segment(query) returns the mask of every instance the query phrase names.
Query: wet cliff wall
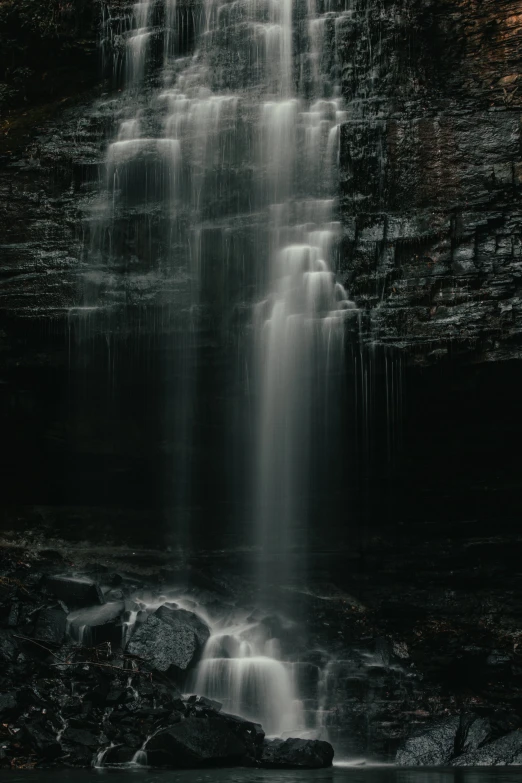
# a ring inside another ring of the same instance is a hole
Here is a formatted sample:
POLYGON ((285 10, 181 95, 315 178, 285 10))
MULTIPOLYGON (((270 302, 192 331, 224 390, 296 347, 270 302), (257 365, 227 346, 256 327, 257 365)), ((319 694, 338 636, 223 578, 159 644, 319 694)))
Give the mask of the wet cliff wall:
MULTIPOLYGON (((518 358, 519 332, 521 144, 519 74, 522 18, 514 1, 403 0, 367 2, 330 0, 320 11, 348 10, 326 29, 331 67, 339 70, 350 115, 341 132, 341 210, 344 227, 342 272, 358 302, 371 312, 370 338, 395 346, 424 363, 456 351, 484 360, 518 358)), ((102 5, 81 2, 42 4, 11 0, 0 5, 2 108, 0 203, 2 297, 0 303, 2 320, 40 315, 63 318, 82 296, 78 278, 85 260, 82 223, 99 173, 111 120, 94 100, 115 85, 101 80, 101 54, 97 46, 102 5)), ((132 303, 139 302, 143 290, 127 282, 121 286, 132 303)), ((180 14, 197 10, 197 3, 180 3, 180 14)), ((147 290, 147 304, 158 300, 158 291, 147 290)), ((114 17, 123 12, 119 3, 110 3, 114 17)))
MULTIPOLYGON (((521 462, 508 454, 518 437, 520 228, 520 91, 518 87, 522 21, 515 2, 430 1, 366 2, 331 0, 317 7, 325 13, 348 9, 335 25, 329 26, 331 67, 339 69, 350 113, 341 133, 341 217, 344 228, 340 271, 353 296, 368 311, 367 337, 403 356, 404 442, 391 463, 386 450, 387 428, 382 408, 377 412, 371 438, 372 459, 362 476, 346 464, 335 507, 337 526, 350 541, 354 515, 364 528, 428 518, 435 525, 443 519, 515 522, 521 462), (355 515, 351 499, 363 487, 355 515)), ((78 3, 50 6, 54 27, 43 16, 43 30, 36 31, 20 16, 23 3, 2 3, 3 38, 17 41, 13 63, 29 58, 34 74, 4 100, 0 179, 0 364, 8 526, 21 506, 50 508, 61 531, 82 528, 74 520, 94 519, 92 531, 109 530, 120 508, 141 510, 132 531, 140 539, 141 521, 151 509, 157 531, 172 526, 165 514, 174 453, 187 446, 165 436, 165 368, 176 363, 171 319, 165 316, 165 286, 144 248, 129 244, 128 263, 105 271, 98 292, 106 315, 93 332, 74 317, 74 307, 84 302, 85 281, 92 272, 88 256, 89 218, 98 191, 108 139, 115 130, 110 101, 118 87, 102 68, 99 40, 101 5, 78 3), (39 72, 38 62, 47 62, 50 70, 39 72)), ((206 500, 199 513, 203 525, 219 508, 219 519, 236 517, 236 511, 225 507, 228 465, 220 463, 220 432, 227 418, 217 399, 235 400, 219 338, 209 332, 203 336, 199 388, 207 390, 195 415, 198 437, 191 447, 199 473, 208 477, 193 495, 206 500)), ((175 286, 167 291, 175 311, 183 302, 175 286)), ((3 63, 3 83, 14 84, 15 74, 3 63)), ((115 19, 125 8, 114 0, 109 4, 115 19)), ((180 12, 188 14, 198 3, 179 3, 180 12)), ((211 300, 216 286, 209 279, 207 295, 211 300)), ((375 387, 383 381, 382 365, 376 374, 375 387)), ((351 423, 345 439, 358 436, 351 423)), ((189 53, 194 41, 189 35, 184 45, 189 53)))
POLYGON ((521 186, 520 93, 521 18, 519 4, 508 0, 410 0, 406 2, 361 3, 358 10, 339 28, 344 93, 361 117, 343 126, 341 158, 341 200, 346 229, 345 263, 355 297, 372 310, 374 334, 378 339, 408 348, 408 352, 423 361, 456 351, 488 360, 520 356, 520 202, 521 186))

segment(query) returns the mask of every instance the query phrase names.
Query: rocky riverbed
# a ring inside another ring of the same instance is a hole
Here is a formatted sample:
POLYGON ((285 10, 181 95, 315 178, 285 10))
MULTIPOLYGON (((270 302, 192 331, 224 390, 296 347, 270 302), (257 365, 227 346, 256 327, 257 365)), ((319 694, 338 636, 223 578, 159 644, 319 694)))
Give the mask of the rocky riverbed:
POLYGON ((187 671, 193 666, 210 634, 208 626, 194 613, 158 597, 149 610, 129 596, 145 586, 139 578, 108 572, 98 582, 86 575, 54 573, 68 565, 53 555, 37 562, 27 552, 2 550, 0 585, 0 658, 2 662, 0 706, 1 728, 0 765, 13 767, 68 766, 82 767, 145 763, 153 767, 181 768, 214 765, 244 765, 280 768, 315 768, 331 765, 334 749, 325 741, 302 739, 267 739, 261 726, 223 711, 220 703, 194 695, 183 697, 179 691, 187 671))
POLYGON ((228 715, 218 703, 182 693, 210 632, 201 617, 171 600, 174 593, 221 613, 241 605, 254 612, 258 598, 252 579, 238 565, 237 558, 202 557, 182 565, 169 553, 135 556, 128 552, 107 549, 106 554, 64 545, 61 552, 40 546, 1 548, 0 619, 2 766, 121 764, 143 759, 140 753, 150 751, 149 763, 161 766, 195 766, 213 764, 249 764, 280 767, 321 766, 331 763, 330 740, 338 758, 367 758, 413 765, 518 764, 521 721, 516 622, 508 628, 510 591, 491 587, 500 549, 491 541, 476 578, 490 577, 489 598, 466 586, 468 568, 454 571, 452 588, 438 586, 437 573, 448 572, 443 553, 410 544, 403 550, 385 551, 375 543, 367 549, 366 563, 328 563, 329 581, 319 562, 314 565, 307 588, 288 585, 276 599, 280 609, 260 615, 272 635, 279 637, 282 657, 293 662, 308 727, 304 739, 266 740, 261 726, 228 715), (505 613, 503 627, 495 621, 496 611, 505 613), (412 557, 423 569, 415 579, 412 557), (468 614, 466 625, 460 620, 464 605, 468 614), (395 584, 396 595, 390 598, 390 584, 395 584))

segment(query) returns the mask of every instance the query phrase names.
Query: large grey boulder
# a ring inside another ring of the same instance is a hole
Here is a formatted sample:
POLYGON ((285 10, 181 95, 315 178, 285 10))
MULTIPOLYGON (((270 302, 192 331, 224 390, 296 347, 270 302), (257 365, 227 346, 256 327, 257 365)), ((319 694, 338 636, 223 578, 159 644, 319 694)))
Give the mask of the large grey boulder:
POLYGON ((461 755, 456 758, 451 762, 452 766, 466 767, 469 766, 493 766, 522 765, 522 730, 517 730, 492 742, 490 742, 477 749, 461 755))
POLYGON ((460 727, 460 716, 453 716, 437 723, 407 739, 397 751, 396 764, 403 766, 443 766, 449 764, 451 760, 457 753, 457 740, 460 727))
POLYGON ((334 755, 334 749, 328 742, 319 740, 310 740, 295 738, 290 738, 285 740, 279 739, 265 740, 259 762, 260 766, 268 768, 291 769, 313 769, 331 767, 334 755))
POLYGON ((204 646, 210 635, 210 629, 204 621, 194 613, 183 609, 175 608, 164 605, 155 612, 156 617, 175 628, 188 628, 192 629, 200 645, 204 646))
POLYGON ((166 607, 161 607, 158 611, 148 617, 146 621, 138 626, 127 647, 129 653, 140 656, 148 661, 149 666, 158 671, 165 672, 172 667, 182 672, 186 671, 197 658, 203 645, 210 636, 210 630, 197 616, 190 612, 175 609, 162 611, 166 607))
MULTIPOLYGON (((248 744, 237 730, 237 726, 227 721, 225 715, 217 714, 192 715, 160 731, 149 740, 145 748, 147 755, 147 763, 154 767, 187 768, 209 765, 221 766, 238 764, 249 761, 248 744)), ((244 721, 245 726, 249 723, 244 721)))

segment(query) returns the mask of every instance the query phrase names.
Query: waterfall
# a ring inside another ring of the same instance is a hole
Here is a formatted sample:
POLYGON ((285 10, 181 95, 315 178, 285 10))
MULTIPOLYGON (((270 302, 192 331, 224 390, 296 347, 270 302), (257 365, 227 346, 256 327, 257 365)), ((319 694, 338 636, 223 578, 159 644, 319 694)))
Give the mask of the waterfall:
POLYGON ((260 585, 263 590, 292 581, 297 575, 292 554, 297 544, 305 543, 308 510, 315 487, 311 456, 312 443, 327 452, 329 398, 337 392, 332 383, 342 368, 345 319, 357 309, 335 277, 336 250, 341 227, 334 217, 340 122, 346 117, 339 88, 323 71, 325 26, 331 15, 318 15, 315 0, 308 0, 305 29, 308 35, 308 50, 301 59, 308 60, 308 81, 293 89, 293 79, 287 77, 287 53, 292 41, 292 3, 280 2, 281 58, 280 98, 261 101, 261 168, 265 175, 268 216, 269 252, 266 295, 255 307, 255 348, 258 403, 254 501, 256 506, 257 543, 261 551, 260 585))
POLYGON ((336 277, 342 231, 337 212, 340 128, 350 115, 341 95, 337 40, 338 23, 351 15, 348 1, 281 0, 141 0, 113 18, 106 10, 104 40, 115 51, 113 73, 123 75, 124 89, 105 103, 117 126, 107 152, 102 195, 91 211, 89 268, 84 277, 84 300, 79 315, 99 306, 113 312, 123 305, 157 308, 153 319, 173 334, 174 355, 165 373, 171 388, 165 399, 166 441, 174 444, 167 493, 170 505, 176 507, 178 540, 188 546, 194 482, 193 433, 199 405, 201 346, 218 335, 224 350, 248 378, 247 402, 239 418, 250 435, 239 438, 246 455, 238 458, 252 474, 246 541, 260 551, 259 583, 264 590, 297 578, 295 548, 304 550, 312 498, 327 491, 328 460, 334 452, 331 442, 343 371, 344 339, 346 320, 357 322, 359 312, 336 277), (241 324, 241 337, 231 339, 231 324, 241 324))
MULTIPOLYGON (((84 275, 83 313, 93 313, 101 305, 110 312, 125 304, 145 308, 152 303, 176 344, 176 359, 166 372, 176 380, 174 393, 165 400, 167 423, 175 451, 170 482, 178 517, 172 523, 180 529, 183 508, 190 508, 193 463, 191 453, 194 412, 198 397, 201 344, 230 333, 230 323, 241 323, 240 339, 221 338, 225 348, 237 347, 237 365, 247 368, 253 415, 253 456, 244 454, 253 474, 247 542, 260 552, 259 585, 266 590, 296 579, 294 550, 305 542, 310 503, 329 467, 330 444, 343 369, 345 325, 359 312, 336 276, 342 229, 337 217, 338 162, 341 126, 348 116, 341 94, 335 34, 338 20, 350 13, 344 0, 324 3, 312 0, 149 0, 136 3, 118 17, 105 10, 104 50, 114 47, 113 78, 124 77, 124 89, 101 105, 100 112, 110 112, 118 127, 108 145, 101 194, 90 215, 89 269, 84 275), (250 312, 246 323, 237 314, 250 312)), ((194 689, 225 704, 231 711, 262 720, 268 733, 279 734, 301 728, 300 706, 289 664, 279 657, 273 640, 259 636, 259 628, 245 620, 233 627, 216 628, 200 664, 194 689)), ((190 526, 185 518, 186 529, 177 537, 186 543, 190 526)))

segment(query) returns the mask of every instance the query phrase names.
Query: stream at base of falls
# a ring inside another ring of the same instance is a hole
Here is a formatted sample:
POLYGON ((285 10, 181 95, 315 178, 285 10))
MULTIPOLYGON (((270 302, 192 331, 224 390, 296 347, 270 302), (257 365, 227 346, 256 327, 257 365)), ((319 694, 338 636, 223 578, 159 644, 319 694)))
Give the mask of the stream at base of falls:
MULTIPOLYGON (((448 770, 444 769, 399 769, 391 767, 353 766, 346 766, 341 763, 329 769, 297 771, 248 769, 244 768, 166 771, 162 772, 142 770, 98 770, 92 771, 64 770, 16 771, 16 783, 28 783, 38 777, 39 783, 93 783, 99 775, 116 775, 119 783, 195 783, 297 783, 297 781, 313 781, 313 783, 514 783, 520 779, 520 769, 493 768, 448 770)), ((12 783, 13 772, 0 772, 0 783, 12 783)))
MULTIPOLYGON (((180 594, 176 589, 154 597, 136 594, 123 633, 128 636, 149 612, 164 606, 177 608, 197 616, 210 629, 210 636, 202 649, 201 658, 194 670, 189 672, 181 688, 188 694, 196 694, 218 701, 225 712, 237 715, 262 725, 267 736, 327 739, 327 732, 323 724, 324 703, 326 692, 326 677, 322 677, 317 669, 317 693, 315 699, 303 700, 299 685, 310 666, 288 647, 288 637, 293 635, 297 628, 295 622, 277 613, 250 608, 243 608, 224 603, 217 606, 204 593, 180 594)), ((103 606, 71 613, 69 621, 69 634, 79 643, 90 643, 89 631, 83 623, 86 617, 90 623, 96 624, 96 617, 111 611, 111 603, 103 606)), ((146 765, 145 756, 135 761, 146 765)), ((102 753, 99 766, 104 766, 102 753)))

